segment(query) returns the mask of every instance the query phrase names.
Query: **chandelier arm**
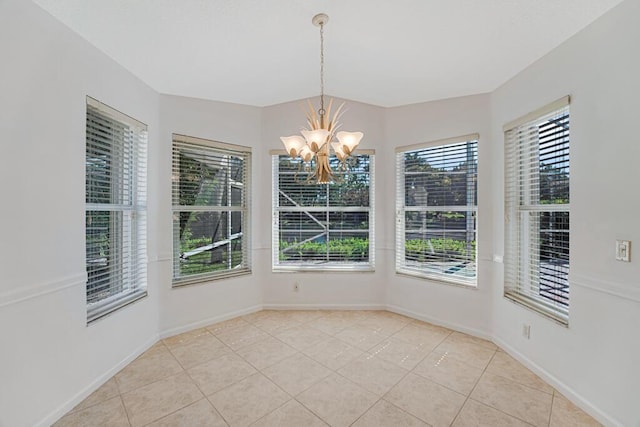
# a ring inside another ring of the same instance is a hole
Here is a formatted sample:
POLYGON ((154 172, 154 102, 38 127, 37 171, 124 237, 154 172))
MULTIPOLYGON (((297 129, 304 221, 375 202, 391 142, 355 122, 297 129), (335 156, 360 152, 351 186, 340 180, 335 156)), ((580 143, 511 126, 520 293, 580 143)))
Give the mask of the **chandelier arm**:
POLYGON ((298 161, 298 166, 294 174, 294 182, 298 183, 298 176, 300 172, 301 172, 303 167, 303 163, 304 163, 302 159, 300 159, 299 163, 298 161))

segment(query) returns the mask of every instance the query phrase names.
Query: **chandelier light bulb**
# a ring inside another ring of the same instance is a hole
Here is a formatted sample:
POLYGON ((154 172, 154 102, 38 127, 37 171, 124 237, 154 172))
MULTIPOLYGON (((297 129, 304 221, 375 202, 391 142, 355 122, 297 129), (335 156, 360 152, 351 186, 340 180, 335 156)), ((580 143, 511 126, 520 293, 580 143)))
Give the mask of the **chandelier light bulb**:
POLYGON ((351 132, 341 131, 336 134, 336 136, 340 142, 344 147, 344 151, 348 156, 353 152, 360 142, 363 137, 363 132, 351 132))
POLYGON ((315 153, 306 145, 304 145, 301 149, 299 155, 303 162, 307 163, 311 161, 314 157, 315 153))
POLYGON ((329 130, 323 129, 317 129, 313 130, 302 130, 301 132, 305 139, 307 144, 312 152, 316 153, 320 150, 327 141, 330 134, 329 130))
POLYGON ((290 157, 295 158, 299 156, 302 148, 306 146, 306 141, 302 137, 298 135, 293 135, 295 136, 283 137, 280 138, 284 145, 286 150, 290 157))
POLYGON ((333 147, 336 157, 343 163, 348 156, 344 151, 344 147, 341 143, 337 142, 332 142, 331 145, 333 147))

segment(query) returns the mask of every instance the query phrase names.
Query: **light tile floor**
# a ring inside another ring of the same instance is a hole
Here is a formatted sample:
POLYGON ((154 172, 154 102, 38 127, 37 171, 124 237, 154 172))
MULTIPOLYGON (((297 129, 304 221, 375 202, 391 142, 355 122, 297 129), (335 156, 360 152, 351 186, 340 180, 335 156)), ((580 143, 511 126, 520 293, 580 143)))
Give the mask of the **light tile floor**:
POLYGON ((550 386, 491 342, 386 311, 261 311, 168 338, 157 343, 57 422, 54 426, 276 426, 280 427, 351 426, 455 426, 541 426, 560 427, 600 425, 550 386))

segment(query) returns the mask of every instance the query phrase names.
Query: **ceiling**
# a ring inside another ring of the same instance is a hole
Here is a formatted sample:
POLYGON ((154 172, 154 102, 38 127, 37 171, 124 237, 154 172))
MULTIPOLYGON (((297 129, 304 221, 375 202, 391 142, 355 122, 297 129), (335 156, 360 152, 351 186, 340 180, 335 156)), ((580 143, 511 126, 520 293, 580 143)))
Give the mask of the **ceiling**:
POLYGON ((328 13, 330 19, 325 28, 325 92, 329 95, 387 107, 492 91, 593 21, 622 0, 345 0, 34 0, 39 5, 160 93, 263 106, 319 95, 319 29, 311 24, 311 17, 320 12, 328 13))

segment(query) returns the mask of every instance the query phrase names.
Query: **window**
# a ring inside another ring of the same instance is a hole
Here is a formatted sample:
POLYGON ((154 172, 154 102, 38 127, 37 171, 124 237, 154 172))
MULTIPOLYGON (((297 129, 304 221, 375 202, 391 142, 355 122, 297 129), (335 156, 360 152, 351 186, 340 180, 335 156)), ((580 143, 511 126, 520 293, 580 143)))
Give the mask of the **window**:
MULTIPOLYGON (((308 184, 304 182, 306 174, 299 159, 292 159, 286 155, 272 155, 273 169, 273 269, 277 271, 296 270, 372 270, 374 266, 374 157, 373 152, 360 150, 360 154, 353 156, 349 174, 335 172, 341 179, 331 184, 308 184)), ((335 171, 339 160, 331 156, 330 163, 335 171)))
POLYGON ((251 148, 179 135, 173 135, 172 175, 173 221, 173 285, 177 286, 219 278, 250 273, 249 240, 249 218, 250 170, 251 148))
POLYGON ((476 286, 476 223, 477 201, 477 146, 478 134, 462 137, 407 147, 401 147, 396 150, 397 172, 396 213, 397 217, 396 238, 396 272, 458 284, 476 286))
POLYGON ((505 242, 505 296, 566 324, 568 320, 569 296, 569 221, 570 217, 569 200, 569 150, 570 146, 569 129, 569 97, 505 126, 505 209, 506 219, 505 242))
POLYGON ((146 198, 147 126, 87 96, 86 125, 86 268, 88 277, 86 289, 88 323, 146 295, 146 198))

